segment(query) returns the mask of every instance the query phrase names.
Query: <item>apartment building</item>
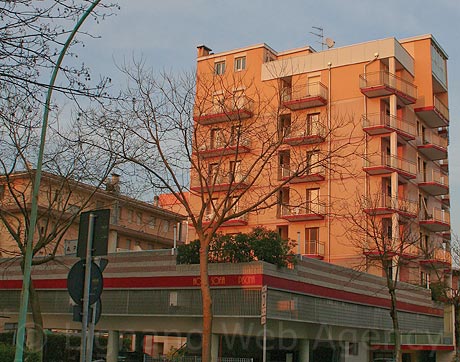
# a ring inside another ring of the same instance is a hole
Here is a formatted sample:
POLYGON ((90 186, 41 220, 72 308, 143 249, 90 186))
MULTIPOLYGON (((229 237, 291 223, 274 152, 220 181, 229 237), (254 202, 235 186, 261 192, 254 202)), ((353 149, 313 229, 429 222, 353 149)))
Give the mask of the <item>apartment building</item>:
MULTIPOLYGON (((184 242, 186 229, 181 226, 185 218, 178 214, 164 209, 155 204, 141 201, 120 194, 120 180, 118 175, 113 174, 102 189, 46 172, 43 172, 38 204, 40 209, 37 224, 36 242, 43 242, 43 247, 37 252, 37 256, 51 254, 56 245, 56 240, 59 240, 56 255, 75 255, 78 236, 79 216, 81 211, 100 209, 111 209, 110 218, 108 253, 172 248, 177 243, 184 242)), ((0 221, 0 257, 8 257, 18 252, 18 247, 11 234, 8 230, 8 226, 13 226, 14 231, 18 230, 22 236, 25 228, 24 216, 30 213, 32 193, 32 181, 36 172, 16 172, 9 175, 0 176, 0 211, 5 221, 0 221)))
POLYGON ((431 34, 400 40, 389 38, 319 51, 308 46, 279 53, 265 44, 216 53, 204 45, 198 47, 197 68, 197 92, 194 112, 195 138, 194 158, 199 167, 191 171, 191 201, 206 203, 206 213, 203 223, 211 224, 223 219, 220 231, 224 233, 246 232, 259 224, 277 230, 282 236, 297 241, 297 254, 348 267, 366 267, 368 271, 382 276, 383 270, 374 266, 373 260, 383 255, 394 260, 400 268, 398 278, 411 283, 426 285, 441 272, 451 269, 448 164, 448 131, 449 121, 447 67, 447 54, 431 34), (379 245, 372 242, 373 236, 384 243, 379 245))

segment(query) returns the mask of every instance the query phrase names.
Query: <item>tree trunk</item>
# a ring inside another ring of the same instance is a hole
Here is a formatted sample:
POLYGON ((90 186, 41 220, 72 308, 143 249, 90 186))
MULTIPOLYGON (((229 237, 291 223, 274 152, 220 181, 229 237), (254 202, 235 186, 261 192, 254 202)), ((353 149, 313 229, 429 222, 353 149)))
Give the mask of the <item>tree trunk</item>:
POLYGON ((202 299, 203 307, 203 321, 202 344, 202 362, 211 362, 212 321, 213 320, 211 291, 210 291, 208 271, 208 258, 207 247, 202 246, 200 249, 200 268, 201 290, 202 299))
POLYGON ((43 360, 44 332, 43 334, 43 321, 39 299, 31 279, 29 290, 29 304, 31 309, 34 326, 29 337, 32 337, 32 340, 28 341, 27 346, 34 352, 38 352, 40 360, 43 360))
POLYGON ((459 316, 460 310, 460 304, 458 303, 454 303, 454 328, 455 348, 455 361, 458 362, 460 361, 460 314, 459 316))
POLYGON ((390 287, 389 292, 391 300, 391 307, 390 314, 392 319, 394 338, 394 350, 395 362, 402 362, 401 340, 401 336, 399 327, 399 323, 397 311, 397 303, 396 290, 390 287))

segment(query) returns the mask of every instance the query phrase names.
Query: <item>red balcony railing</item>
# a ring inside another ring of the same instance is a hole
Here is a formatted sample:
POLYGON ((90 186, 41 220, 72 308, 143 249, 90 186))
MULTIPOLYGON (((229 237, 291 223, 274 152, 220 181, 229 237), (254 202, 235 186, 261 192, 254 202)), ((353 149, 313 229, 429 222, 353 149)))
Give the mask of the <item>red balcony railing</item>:
POLYGON ((447 106, 439 100, 439 98, 433 95, 433 104, 422 107, 415 108, 414 110, 420 118, 424 120, 428 127, 433 128, 440 127, 444 127, 449 125, 449 110, 447 106))
POLYGON ((445 195, 449 194, 449 181, 448 177, 445 173, 435 169, 432 169, 424 174, 419 175, 417 181, 420 188, 424 191, 434 196, 445 195))
POLYGON ((419 224, 430 231, 435 232, 444 232, 450 230, 450 214, 447 210, 443 210, 438 208, 433 208, 431 209, 424 209, 420 211, 419 220, 419 224))
POLYGON ((431 160, 439 160, 447 158, 447 153, 448 139, 440 136, 436 133, 429 130, 425 130, 422 135, 418 137, 417 142, 417 147, 420 153, 421 153, 431 160))
POLYGON ((316 201, 306 202, 300 205, 290 206, 292 205, 281 205, 281 213, 280 217, 287 220, 292 221, 322 220, 325 216, 326 212, 326 207, 325 203, 319 200, 314 200, 316 201))
POLYGON ((194 114, 194 120, 203 125, 207 125, 221 122, 239 120, 250 118, 253 116, 253 101, 249 98, 245 96, 242 96, 236 99, 232 98, 223 100, 221 103, 214 105, 208 109, 205 110, 195 109, 194 114))
POLYGON ((374 215, 382 215, 386 214, 397 213, 403 216, 413 218, 417 217, 418 213, 418 203, 414 201, 408 199, 402 198, 394 198, 386 194, 382 194, 378 199, 370 200, 364 205, 364 211, 369 214, 374 215))
POLYGON ((392 94, 396 95, 403 104, 412 104, 416 102, 417 96, 417 88, 413 83, 403 79, 387 71, 379 71, 370 73, 362 74, 359 76, 360 80, 360 88, 362 93, 369 97, 378 97, 392 95, 392 94))
POLYGON ((327 96, 328 90, 326 86, 320 82, 316 82, 305 85, 300 85, 289 88, 283 88, 281 97, 282 99, 282 104, 286 107, 292 110, 306 109, 307 108, 322 106, 327 104, 327 96))
POLYGON ((376 135, 388 133, 393 132, 397 132, 400 137, 407 141, 415 139, 416 131, 416 123, 390 115, 388 115, 384 112, 379 112, 381 113, 376 113, 365 115, 364 114, 362 118, 363 130, 367 133, 371 135, 376 135))
POLYGON ((326 129, 323 123, 319 121, 315 121, 306 128, 297 130, 290 130, 284 137, 284 142, 293 146, 300 145, 319 143, 324 142, 326 134, 326 129))
POLYGON ((367 157, 364 161, 364 165, 363 167, 364 171, 371 175, 379 175, 392 172, 396 172, 405 179, 412 179, 416 178, 417 171, 416 167, 416 163, 405 159, 390 155, 384 154, 372 154, 367 157))

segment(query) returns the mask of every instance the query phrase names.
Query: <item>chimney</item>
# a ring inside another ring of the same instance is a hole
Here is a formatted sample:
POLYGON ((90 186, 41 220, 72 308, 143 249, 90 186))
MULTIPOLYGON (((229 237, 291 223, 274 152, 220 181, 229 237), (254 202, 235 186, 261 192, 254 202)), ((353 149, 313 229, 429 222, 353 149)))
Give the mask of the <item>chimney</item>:
POLYGON ((120 175, 116 174, 117 173, 112 173, 111 177, 106 183, 106 191, 107 191, 118 194, 120 193, 120 184, 119 186, 120 180, 120 175))
POLYGON ((153 204, 155 207, 159 207, 159 201, 160 199, 158 195, 155 195, 153 200, 153 204))
POLYGON ((198 46, 197 47, 197 57, 201 57, 210 55, 210 52, 213 50, 204 45, 200 45, 198 46))

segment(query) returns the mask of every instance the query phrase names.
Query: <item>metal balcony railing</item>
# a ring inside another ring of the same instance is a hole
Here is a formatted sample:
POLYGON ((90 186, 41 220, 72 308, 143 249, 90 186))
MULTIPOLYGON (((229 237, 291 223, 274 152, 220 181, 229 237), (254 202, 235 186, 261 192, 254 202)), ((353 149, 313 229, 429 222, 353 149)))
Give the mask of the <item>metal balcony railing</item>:
POLYGON ((281 216, 309 215, 310 214, 324 215, 326 212, 326 207, 325 203, 319 200, 314 200, 316 201, 306 202, 300 205, 290 206, 292 205, 282 205, 281 210, 281 216))
POLYGON ((410 139, 414 139, 416 132, 416 124, 405 119, 399 118, 395 116, 386 114, 385 112, 378 112, 380 113, 375 113, 363 115, 362 119, 363 129, 367 132, 371 134, 378 134, 383 132, 381 130, 395 131, 399 133, 404 137, 410 139))
POLYGON ((419 217, 421 221, 430 221, 437 222, 450 225, 450 215, 449 211, 440 209, 435 207, 427 210, 426 209, 422 209, 419 217))
POLYGON ((394 171, 405 173, 407 176, 415 178, 417 173, 416 163, 396 156, 384 154, 372 154, 367 157, 364 161, 364 168, 372 168, 376 169, 381 168, 390 170, 391 169, 396 170, 394 171))
POLYGON ((431 144, 438 147, 447 148, 448 144, 448 139, 444 137, 439 136, 438 134, 432 131, 426 130, 425 130, 424 134, 418 138, 417 143, 417 145, 424 145, 431 144))
POLYGON ((432 169, 424 174, 419 174, 418 179, 418 183, 434 183, 442 185, 448 187, 449 185, 449 180, 448 175, 445 174, 439 170, 433 169, 432 169))
POLYGON ((449 120, 449 110, 447 106, 437 97, 434 95, 433 103, 436 110, 447 120, 449 120))
POLYGON ((315 240, 310 240, 312 241, 305 241, 305 249, 304 254, 311 255, 325 256, 324 255, 325 249, 325 245, 324 242, 319 241, 315 240))
POLYGON ((414 103, 417 97, 417 87, 413 83, 403 79, 387 71, 379 71, 359 75, 360 87, 363 93, 369 93, 372 88, 380 88, 385 91, 382 93, 374 92, 375 96, 394 94, 404 98, 405 103, 414 103))

